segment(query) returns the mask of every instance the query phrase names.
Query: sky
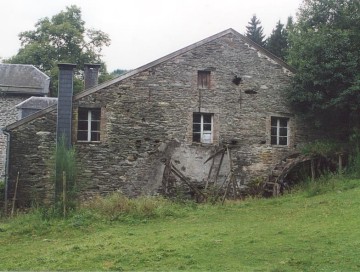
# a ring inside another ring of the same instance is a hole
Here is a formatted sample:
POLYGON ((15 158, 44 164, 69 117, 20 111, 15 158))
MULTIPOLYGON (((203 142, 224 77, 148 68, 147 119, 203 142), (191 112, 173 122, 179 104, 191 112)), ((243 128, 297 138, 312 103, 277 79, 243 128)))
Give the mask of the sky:
POLYGON ((134 69, 196 42, 227 29, 232 28, 242 34, 246 33, 246 26, 254 14, 260 19, 264 32, 268 36, 275 27, 278 20, 285 24, 289 15, 295 17, 302 0, 151 0, 4 0, 0 0, 0 58, 6 59, 16 54, 21 45, 17 35, 21 32, 34 29, 34 26, 38 20, 47 17, 51 17, 71 5, 75 5, 81 8, 82 18, 85 22, 85 27, 101 30, 109 35, 111 40, 111 45, 103 50, 103 58, 109 72, 118 69, 134 69))

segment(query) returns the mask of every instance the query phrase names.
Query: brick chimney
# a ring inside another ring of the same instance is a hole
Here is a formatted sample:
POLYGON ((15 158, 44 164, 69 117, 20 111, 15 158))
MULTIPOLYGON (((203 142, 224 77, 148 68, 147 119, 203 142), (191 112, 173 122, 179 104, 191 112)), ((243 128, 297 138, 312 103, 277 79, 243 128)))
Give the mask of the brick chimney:
POLYGON ((93 87, 97 85, 98 83, 98 75, 101 64, 84 64, 84 72, 85 90, 93 87))
POLYGON ((77 66, 74 64, 58 64, 59 71, 58 86, 58 92, 57 115, 57 123, 56 138, 58 143, 61 138, 63 134, 65 138, 65 144, 69 149, 71 146, 71 138, 72 116, 72 110, 73 88, 73 80, 74 68, 77 66))

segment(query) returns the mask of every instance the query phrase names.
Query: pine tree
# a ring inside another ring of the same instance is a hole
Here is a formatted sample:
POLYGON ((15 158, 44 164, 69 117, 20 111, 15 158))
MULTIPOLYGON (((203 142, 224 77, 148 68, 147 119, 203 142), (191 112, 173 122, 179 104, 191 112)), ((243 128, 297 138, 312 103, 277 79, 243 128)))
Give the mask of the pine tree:
POLYGON ((248 26, 246 26, 246 32, 245 36, 249 38, 253 41, 262 46, 266 45, 265 44, 264 38, 265 36, 263 33, 263 28, 261 25, 261 21, 257 18, 255 14, 254 14, 250 21, 248 22, 248 26))
POLYGON ((270 36, 266 41, 266 43, 265 48, 272 53, 278 57, 284 60, 285 58, 288 46, 286 29, 284 28, 284 24, 282 24, 279 20, 276 25, 276 27, 272 32, 270 36))

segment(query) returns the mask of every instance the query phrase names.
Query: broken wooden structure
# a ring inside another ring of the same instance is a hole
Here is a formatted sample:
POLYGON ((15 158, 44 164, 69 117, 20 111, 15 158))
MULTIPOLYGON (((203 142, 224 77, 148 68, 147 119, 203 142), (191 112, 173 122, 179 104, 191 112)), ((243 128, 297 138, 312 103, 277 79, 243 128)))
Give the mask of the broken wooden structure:
MULTIPOLYGON (((163 191, 164 195, 172 195, 178 188, 186 186, 189 195, 198 202, 203 202, 210 201, 215 202, 220 200, 223 204, 226 199, 241 199, 256 192, 256 196, 271 197, 278 196, 284 193, 285 190, 290 190, 290 187, 294 185, 291 181, 287 179, 289 174, 296 168, 307 162, 310 166, 311 180, 322 174, 322 168, 325 168, 321 164, 325 162, 328 171, 331 161, 327 158, 314 155, 306 155, 299 153, 295 153, 282 159, 270 172, 266 180, 262 180, 255 185, 240 186, 236 178, 231 153, 231 146, 227 145, 222 147, 207 159, 204 163, 212 162, 206 180, 201 181, 192 180, 184 175, 172 162, 170 158, 165 161, 165 167, 163 175, 163 191), (229 163, 229 171, 220 181, 219 174, 223 164, 226 155, 229 163), (256 190, 249 190, 249 186, 257 186, 256 190)), ((342 172, 343 158, 343 154, 338 154, 338 163, 337 168, 339 172, 342 172)))

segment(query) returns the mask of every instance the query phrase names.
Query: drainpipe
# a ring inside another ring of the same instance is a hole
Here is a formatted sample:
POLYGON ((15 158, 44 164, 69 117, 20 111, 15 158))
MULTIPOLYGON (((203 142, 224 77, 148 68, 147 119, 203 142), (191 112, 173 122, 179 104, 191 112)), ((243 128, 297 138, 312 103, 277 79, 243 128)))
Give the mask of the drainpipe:
POLYGON ((6 149, 5 168, 5 187, 4 204, 4 208, 5 214, 7 214, 8 198, 8 187, 9 167, 10 146, 10 141, 11 137, 9 132, 4 129, 1 129, 1 130, 5 136, 6 134, 7 139, 6 144, 6 149))

